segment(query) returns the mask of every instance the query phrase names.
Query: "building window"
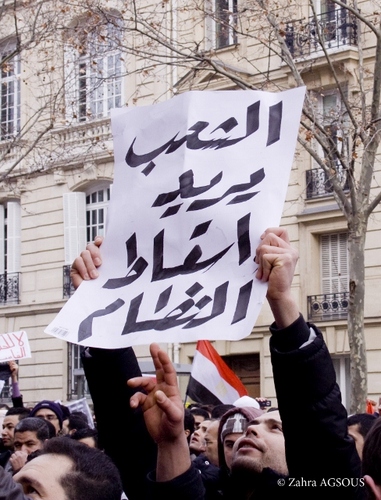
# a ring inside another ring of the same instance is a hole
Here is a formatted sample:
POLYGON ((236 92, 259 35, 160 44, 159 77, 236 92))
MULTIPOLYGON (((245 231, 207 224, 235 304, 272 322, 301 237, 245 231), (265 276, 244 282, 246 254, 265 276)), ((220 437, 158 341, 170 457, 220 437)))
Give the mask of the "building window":
POLYGON ((341 392, 342 402, 345 408, 349 411, 351 401, 350 394, 351 383, 350 380, 350 361, 349 356, 332 356, 332 360, 336 375, 336 380, 341 392))
POLYGON ((0 88, 1 106, 1 119, 0 140, 6 140, 15 137, 20 131, 20 58, 18 54, 12 56, 16 47, 14 43, 8 43, 0 46, 1 74, 1 84, 0 88))
POLYGON ((207 0, 206 6, 208 14, 206 20, 206 36, 208 49, 220 49, 237 43, 236 24, 237 26, 237 0, 207 0))
POLYGON ((293 57, 305 57, 317 52, 322 51, 322 45, 326 49, 338 49, 342 47, 357 46, 357 26, 356 17, 350 11, 331 0, 317 0, 315 7, 315 13, 311 15, 308 19, 289 20, 286 24, 284 32, 285 41, 293 57))
MULTIPOLYGON (((64 224, 65 246, 65 263, 63 271, 63 298, 69 298, 75 292, 70 279, 70 268, 73 261, 85 248, 87 244, 94 240, 96 236, 104 236, 106 228, 107 207, 110 200, 111 184, 103 184, 92 188, 85 193, 81 192, 66 193, 64 196, 64 224)), ((75 399, 84 397, 89 397, 89 392, 80 358, 81 346, 74 344, 69 344, 69 399, 75 399)))
POLYGON ((319 155, 324 158, 326 164, 333 170, 339 169, 341 165, 336 152, 345 153, 343 148, 344 142, 342 137, 343 115, 343 110, 339 93, 336 91, 326 92, 318 96, 318 119, 323 126, 327 139, 324 150, 320 144, 319 147, 319 155))
POLYGON ((75 259, 85 249, 87 244, 94 240, 96 236, 105 236, 107 209, 110 200, 111 184, 103 184, 93 188, 85 193, 81 192, 77 192, 65 193, 63 201, 64 217, 64 236, 65 264, 63 268, 63 298, 69 298, 74 292, 70 278, 70 269, 71 265, 75 259))
POLYGON ((348 156, 349 146, 349 139, 343 132, 346 120, 339 93, 335 90, 321 94, 316 94, 316 121, 323 126, 325 132, 324 147, 317 140, 315 145, 318 155, 322 159, 329 170, 325 171, 314 161, 316 167, 306 171, 306 191, 307 199, 330 195, 333 193, 332 177, 335 175, 340 182, 344 190, 348 190, 348 184, 347 173, 339 157, 345 158, 348 156))
MULTIPOLYGON (((9 378, 5 380, 0 379, 0 403, 7 404, 11 402, 12 393, 11 386, 11 379, 9 378)), ((0 362, 0 371, 2 371, 2 368, 9 365, 5 362, 0 362)))
POLYGON ((229 367, 240 379, 248 391, 250 397, 255 398, 261 396, 260 387, 260 359, 258 353, 252 353, 250 354, 243 354, 222 356, 223 359, 229 367))
POLYGON ((69 390, 68 399, 81 399, 84 397, 90 398, 90 394, 83 368, 81 358, 81 352, 84 348, 78 345, 69 343, 69 374, 70 372, 69 381, 69 390))
POLYGON ((116 18, 104 25, 91 18, 86 23, 80 22, 71 32, 65 51, 65 58, 67 90, 67 120, 85 121, 107 117, 111 109, 122 106, 122 70, 121 41, 121 31, 120 20, 116 18))
POLYGON ((346 319, 349 302, 348 284, 349 280, 348 257, 348 237, 347 233, 324 234, 320 238, 321 272, 322 293, 318 295, 313 295, 308 297, 308 318, 315 321, 322 320, 346 319))
POLYGON ((10 304, 19 303, 19 278, 20 274, 21 240, 21 209, 19 201, 9 201, 0 205, 0 304, 10 304))
POLYGON ((86 196, 86 219, 87 241, 88 243, 94 240, 96 236, 104 236, 108 204, 110 200, 110 185, 93 191, 86 196))

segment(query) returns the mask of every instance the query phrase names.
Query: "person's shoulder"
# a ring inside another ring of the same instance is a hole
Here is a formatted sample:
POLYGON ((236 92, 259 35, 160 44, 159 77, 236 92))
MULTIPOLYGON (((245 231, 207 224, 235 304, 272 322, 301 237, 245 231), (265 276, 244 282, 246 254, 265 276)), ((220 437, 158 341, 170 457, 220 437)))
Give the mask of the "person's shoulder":
POLYGON ((201 454, 193 460, 193 466, 197 468, 200 472, 202 478, 204 482, 218 482, 220 478, 220 468, 215 465, 211 463, 205 455, 201 454))

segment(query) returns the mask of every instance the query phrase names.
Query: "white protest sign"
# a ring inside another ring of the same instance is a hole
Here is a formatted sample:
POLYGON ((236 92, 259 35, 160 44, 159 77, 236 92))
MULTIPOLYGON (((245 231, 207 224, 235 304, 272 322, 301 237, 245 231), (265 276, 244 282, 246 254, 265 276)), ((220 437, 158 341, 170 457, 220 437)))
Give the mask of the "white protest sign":
POLYGON ((27 358, 31 357, 30 347, 26 331, 19 331, 17 332, 8 333, 0 335, 0 361, 8 361, 20 359, 27 358))
POLYGON ((94 422, 91 411, 87 402, 86 398, 81 398, 81 399, 73 401, 66 403, 66 405, 69 409, 71 413, 75 411, 80 411, 86 415, 87 417, 88 423, 91 428, 94 428, 94 422))
POLYGON ((202 339, 219 339, 238 340, 250 334, 263 303, 267 286, 256 281, 253 258, 262 233, 266 228, 279 225, 286 193, 295 147, 305 89, 299 88, 281 93, 249 91, 190 92, 153 106, 116 110, 112 115, 115 161, 115 171, 112 198, 109 206, 106 238, 101 248, 103 261, 98 280, 84 282, 45 331, 68 341, 84 345, 109 348, 158 342, 187 342, 202 339))

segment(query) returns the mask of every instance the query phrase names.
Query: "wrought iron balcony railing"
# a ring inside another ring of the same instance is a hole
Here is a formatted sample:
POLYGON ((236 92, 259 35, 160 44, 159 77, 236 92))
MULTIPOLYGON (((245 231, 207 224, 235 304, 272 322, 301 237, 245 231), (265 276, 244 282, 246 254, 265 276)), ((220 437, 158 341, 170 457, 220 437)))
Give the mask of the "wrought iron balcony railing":
POLYGON ((320 15, 310 17, 307 23, 303 20, 294 21, 287 23, 284 34, 285 41, 292 56, 296 58, 310 55, 322 49, 322 44, 327 49, 339 48, 345 46, 357 46, 357 25, 354 16, 344 8, 339 9, 332 10, 320 15))
POLYGON ((329 294, 307 296, 308 310, 308 319, 314 321, 341 319, 346 319, 349 305, 349 292, 340 292, 329 294))
MULTIPOLYGON (((312 169, 306 171, 306 198, 309 199, 324 196, 326 196, 333 193, 333 189, 332 183, 328 175, 324 170, 320 168, 312 169)), ((341 169, 339 169, 336 174, 339 178, 339 180, 342 185, 344 190, 348 190, 349 186, 346 173, 341 169)))
POLYGON ((5 304, 19 304, 19 279, 20 273, 5 273, 0 275, 0 304, 4 305, 5 304))
POLYGON ((71 265, 64 265, 63 268, 63 299, 67 299, 71 297, 75 291, 70 278, 70 273, 71 265))

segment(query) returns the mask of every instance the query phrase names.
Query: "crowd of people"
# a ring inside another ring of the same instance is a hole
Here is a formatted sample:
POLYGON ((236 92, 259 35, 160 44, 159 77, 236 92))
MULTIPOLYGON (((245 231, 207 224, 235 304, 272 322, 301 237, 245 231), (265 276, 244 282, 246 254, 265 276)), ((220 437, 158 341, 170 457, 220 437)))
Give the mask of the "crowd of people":
MULTIPOLYGON (((0 500, 122 500, 168 499, 179 500, 258 500, 263 494, 272 499, 295 498, 381 499, 381 420, 377 414, 365 413, 348 416, 342 403, 331 358, 321 333, 313 324, 306 323, 293 297, 292 282, 299 253, 290 245, 286 230, 272 227, 263 234, 255 255, 257 279, 268 283, 267 298, 274 317, 271 327, 270 350, 278 407, 264 410, 255 399, 244 397, 230 405, 209 405, 193 404, 185 408, 178 388, 176 371, 167 354, 156 343, 149 346, 157 377, 142 376, 133 348, 111 349, 83 348, 82 361, 94 407, 95 428, 91 427, 85 414, 70 411, 64 405, 51 401, 41 401, 32 408, 25 408, 17 383, 17 363, 11 363, 13 406, 7 410, 2 425, 0 457, 0 500), (298 394, 298 409, 294 403, 292 394, 298 394), (109 375, 105 381, 104 366, 109 375)), ((103 239, 97 238, 73 263, 71 276, 75 288, 84 280, 97 278, 97 268, 102 262, 100 247, 103 239)))

